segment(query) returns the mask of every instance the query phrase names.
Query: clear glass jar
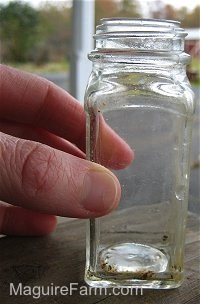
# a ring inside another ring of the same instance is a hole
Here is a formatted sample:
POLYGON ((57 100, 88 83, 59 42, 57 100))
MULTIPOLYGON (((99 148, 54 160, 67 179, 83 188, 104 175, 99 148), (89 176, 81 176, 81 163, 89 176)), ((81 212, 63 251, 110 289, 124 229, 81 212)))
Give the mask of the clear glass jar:
POLYGON ((94 37, 96 42, 96 48, 88 57, 93 63, 93 70, 91 74, 85 96, 85 108, 87 115, 87 159, 103 165, 111 169, 120 181, 122 192, 121 200, 118 209, 110 214, 101 218, 89 220, 87 230, 86 268, 85 279, 88 284, 95 287, 108 287, 119 286, 149 288, 174 288, 180 286, 183 279, 184 243, 188 198, 189 176, 189 154, 191 143, 192 119, 194 110, 193 93, 186 75, 185 65, 189 62, 190 56, 184 53, 184 39, 186 35, 185 31, 181 29, 178 22, 165 20, 143 19, 115 18, 111 19, 102 19, 94 37))

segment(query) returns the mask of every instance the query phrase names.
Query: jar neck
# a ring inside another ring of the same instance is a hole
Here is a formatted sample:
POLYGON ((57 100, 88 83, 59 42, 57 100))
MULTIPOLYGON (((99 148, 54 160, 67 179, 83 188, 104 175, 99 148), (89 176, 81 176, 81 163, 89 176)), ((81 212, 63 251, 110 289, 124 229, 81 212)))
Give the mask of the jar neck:
POLYGON ((131 63, 136 62, 140 63, 143 60, 147 59, 151 61, 150 58, 165 58, 164 61, 170 60, 187 64, 189 60, 189 55, 184 54, 184 39, 187 34, 180 26, 179 22, 173 21, 150 19, 113 18, 111 19, 102 19, 100 24, 96 29, 96 33, 94 36, 96 47, 94 51, 89 55, 89 59, 93 61, 100 59, 104 61, 125 62, 131 63))

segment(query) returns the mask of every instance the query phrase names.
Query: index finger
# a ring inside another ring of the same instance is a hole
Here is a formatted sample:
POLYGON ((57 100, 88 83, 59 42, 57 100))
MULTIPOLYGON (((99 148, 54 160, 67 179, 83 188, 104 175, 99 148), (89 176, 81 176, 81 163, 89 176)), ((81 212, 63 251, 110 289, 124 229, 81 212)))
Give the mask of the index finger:
MULTIPOLYGON (((85 150, 85 138, 86 118, 84 110, 78 101, 65 91, 49 81, 45 79, 26 72, 22 72, 16 69, 4 65, 0 65, 0 119, 4 119, 16 122, 38 126, 43 128, 77 145, 80 149, 85 150)), ((103 142, 101 153, 102 157, 102 164, 108 167, 117 169, 125 167, 133 160, 133 152, 125 141, 124 141, 102 120, 101 142, 103 142)))

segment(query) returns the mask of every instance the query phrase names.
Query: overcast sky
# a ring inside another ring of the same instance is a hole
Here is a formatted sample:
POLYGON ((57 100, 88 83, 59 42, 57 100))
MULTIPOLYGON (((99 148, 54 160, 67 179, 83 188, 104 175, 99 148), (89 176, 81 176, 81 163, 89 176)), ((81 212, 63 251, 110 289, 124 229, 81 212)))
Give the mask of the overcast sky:
MULTIPOLYGON (((198 0, 191 0, 187 1, 181 0, 163 0, 161 1, 167 4, 170 4, 178 8, 185 6, 189 8, 187 9, 192 9, 196 6, 200 4, 200 1, 198 0)), ((40 3, 45 2, 64 2, 61 0, 47 0, 49 1, 43 0, 21 0, 22 2, 26 2, 31 4, 32 6, 37 7, 38 7, 40 3)), ((138 0, 138 2, 145 4, 143 5, 148 5, 148 6, 154 3, 155 3, 156 0, 138 0)), ((11 2, 16 0, 0 0, 0 3, 6 4, 7 2, 11 2)), ((92 1, 90 0, 79 0, 80 1, 92 1)), ((68 0, 68 2, 71 2, 71 0, 68 0)), ((67 0, 64 1, 67 2, 67 0)), ((79 1, 77 0, 75 0, 75 1, 79 1)))

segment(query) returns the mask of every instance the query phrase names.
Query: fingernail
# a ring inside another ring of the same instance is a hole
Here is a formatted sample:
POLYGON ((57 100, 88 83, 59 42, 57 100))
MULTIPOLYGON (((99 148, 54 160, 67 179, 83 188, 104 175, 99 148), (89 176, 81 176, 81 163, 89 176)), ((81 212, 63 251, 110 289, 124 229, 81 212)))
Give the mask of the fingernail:
POLYGON ((90 170, 86 175, 84 179, 83 185, 83 189, 81 195, 81 204, 86 210, 94 212, 108 212, 114 208, 118 204, 120 197, 121 191, 119 183, 116 177, 110 173, 103 169, 101 170, 90 170))

